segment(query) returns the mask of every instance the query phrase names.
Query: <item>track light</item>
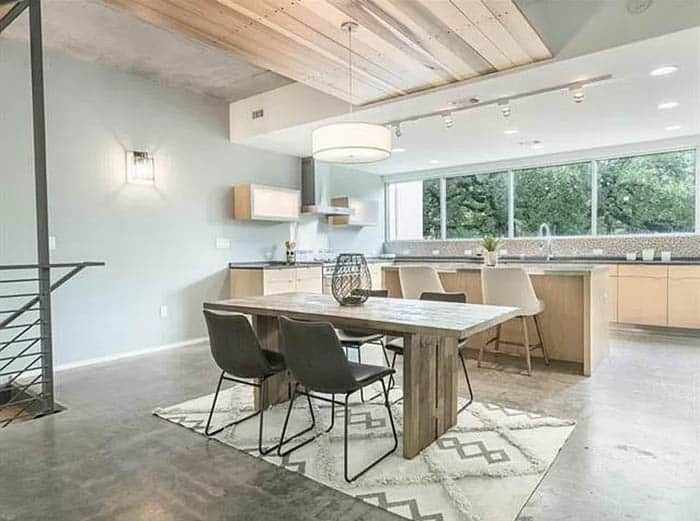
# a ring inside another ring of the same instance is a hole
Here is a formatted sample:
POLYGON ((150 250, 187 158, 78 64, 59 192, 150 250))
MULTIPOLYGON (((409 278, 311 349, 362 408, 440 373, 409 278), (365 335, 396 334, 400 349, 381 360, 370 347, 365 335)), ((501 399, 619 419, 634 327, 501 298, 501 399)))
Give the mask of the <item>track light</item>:
POLYGON ((580 103, 584 101, 585 97, 585 93, 582 87, 580 86, 574 86, 569 89, 571 93, 573 101, 576 103, 580 103))
POLYGON ((511 107, 509 101, 502 101, 504 102, 499 102, 499 107, 504 118, 506 118, 510 117, 512 110, 511 112, 511 107))
POLYGON ((454 118, 451 112, 443 113, 442 117, 445 128, 450 128, 454 126, 454 118))
POLYGON ((401 128, 400 123, 398 123, 393 125, 393 130, 396 137, 396 138, 400 138, 402 136, 402 132, 401 128))

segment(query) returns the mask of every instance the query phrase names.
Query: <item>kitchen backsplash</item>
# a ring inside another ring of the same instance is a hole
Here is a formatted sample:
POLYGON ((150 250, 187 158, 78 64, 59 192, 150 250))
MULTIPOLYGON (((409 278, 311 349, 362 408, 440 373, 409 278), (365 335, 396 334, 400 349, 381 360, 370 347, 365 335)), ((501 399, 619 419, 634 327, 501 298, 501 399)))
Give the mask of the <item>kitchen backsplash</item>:
MULTIPOLYGON (((605 256, 623 257, 628 253, 635 252, 640 255, 642 249, 654 247, 657 258, 662 251, 671 251, 674 257, 700 257, 700 235, 651 235, 635 237, 605 237, 553 238, 553 252, 555 256, 590 256, 598 254, 605 256), (597 253, 593 250, 603 250, 597 253)), ((458 256, 465 255, 465 250, 471 250, 474 255, 481 251, 480 240, 431 240, 429 241, 393 241, 384 243, 384 252, 400 255, 433 256, 458 256)), ((539 237, 530 239, 504 239, 501 248, 507 250, 507 255, 541 255, 546 253, 545 240, 539 237)))

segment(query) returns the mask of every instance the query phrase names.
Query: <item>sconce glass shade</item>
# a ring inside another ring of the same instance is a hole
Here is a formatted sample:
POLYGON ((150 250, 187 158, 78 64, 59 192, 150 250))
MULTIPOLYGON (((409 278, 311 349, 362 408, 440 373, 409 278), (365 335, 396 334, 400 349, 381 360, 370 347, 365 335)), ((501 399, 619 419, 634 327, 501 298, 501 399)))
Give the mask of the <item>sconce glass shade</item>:
POLYGON ((391 130, 383 125, 357 122, 343 122, 323 126, 316 129, 312 132, 312 152, 315 160, 332 163, 357 164, 374 162, 386 159, 391 156, 392 142, 391 130))
POLYGON ((127 162, 126 166, 127 172, 127 182, 138 184, 154 184, 155 179, 154 172, 154 158, 147 152, 131 151, 127 151, 127 162))

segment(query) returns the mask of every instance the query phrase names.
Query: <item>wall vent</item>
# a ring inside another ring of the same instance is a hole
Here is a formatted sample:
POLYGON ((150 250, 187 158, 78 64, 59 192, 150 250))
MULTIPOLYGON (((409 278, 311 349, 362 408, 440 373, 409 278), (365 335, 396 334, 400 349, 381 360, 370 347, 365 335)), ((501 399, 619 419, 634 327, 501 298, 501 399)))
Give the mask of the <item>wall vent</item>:
POLYGON ((252 118, 253 120, 261 118, 264 116, 264 111, 263 109, 259 109, 252 112, 252 118))

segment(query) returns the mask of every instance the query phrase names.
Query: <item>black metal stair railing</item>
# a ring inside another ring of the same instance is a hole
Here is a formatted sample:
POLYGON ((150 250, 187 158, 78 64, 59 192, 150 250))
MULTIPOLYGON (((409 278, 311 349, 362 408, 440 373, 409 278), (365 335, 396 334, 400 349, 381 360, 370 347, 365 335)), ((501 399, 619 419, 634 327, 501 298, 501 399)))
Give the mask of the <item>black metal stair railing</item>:
MULTIPOLYGON (((14 265, 0 265, 0 428, 6 427, 16 420, 36 417, 55 412, 53 393, 53 371, 50 314, 41 306, 40 279, 40 264, 18 264, 14 265)), ((86 268, 105 265, 101 262, 51 263, 49 269, 65 269, 69 270, 49 286, 51 293, 86 268)))

